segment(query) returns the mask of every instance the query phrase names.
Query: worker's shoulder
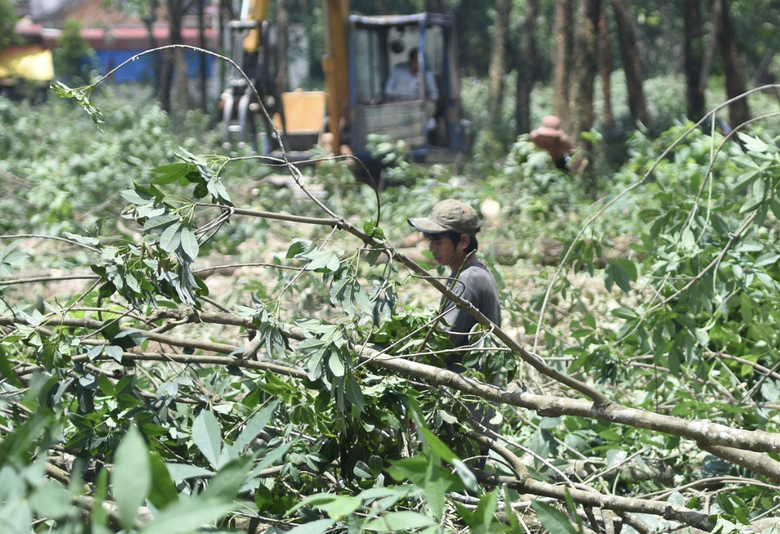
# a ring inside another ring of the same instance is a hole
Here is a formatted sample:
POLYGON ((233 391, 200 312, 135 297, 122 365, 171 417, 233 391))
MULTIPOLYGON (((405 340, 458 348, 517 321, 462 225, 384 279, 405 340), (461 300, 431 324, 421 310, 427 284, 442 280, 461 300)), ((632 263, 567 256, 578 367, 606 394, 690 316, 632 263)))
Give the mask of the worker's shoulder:
POLYGON ((481 262, 473 262, 464 268, 460 277, 463 282, 486 283, 494 283, 494 279, 492 274, 487 266, 481 262))

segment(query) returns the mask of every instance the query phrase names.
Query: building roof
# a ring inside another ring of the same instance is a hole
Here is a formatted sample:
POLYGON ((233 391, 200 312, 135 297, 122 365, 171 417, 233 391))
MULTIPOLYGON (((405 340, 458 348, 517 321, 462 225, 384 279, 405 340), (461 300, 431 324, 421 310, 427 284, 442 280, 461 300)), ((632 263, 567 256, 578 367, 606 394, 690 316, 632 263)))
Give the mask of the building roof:
MULTIPOLYGON (((165 45, 170 43, 168 26, 159 25, 153 27, 154 46, 150 41, 147 29, 140 24, 130 26, 117 26, 102 28, 81 28, 81 35, 94 50, 142 50, 165 45)), ((17 32, 24 37, 26 41, 31 43, 42 42, 46 49, 53 49, 57 47, 57 41, 61 33, 60 29, 44 28, 39 24, 17 25, 17 32)), ((199 29, 186 27, 181 29, 183 44, 193 46, 200 46, 199 29)), ((218 36, 216 30, 207 27, 204 32, 205 47, 212 50, 216 48, 218 36)))

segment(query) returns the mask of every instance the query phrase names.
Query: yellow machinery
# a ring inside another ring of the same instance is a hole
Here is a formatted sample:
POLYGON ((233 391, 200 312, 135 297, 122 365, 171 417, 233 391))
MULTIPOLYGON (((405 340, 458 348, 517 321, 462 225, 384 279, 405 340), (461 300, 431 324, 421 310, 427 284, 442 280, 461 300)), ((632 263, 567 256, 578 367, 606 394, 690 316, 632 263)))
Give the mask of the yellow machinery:
POLYGON ((32 82, 38 85, 38 92, 46 95, 47 82, 54 80, 54 70, 51 50, 46 50, 42 45, 23 45, 19 46, 10 46, 0 52, 0 95, 11 96, 18 93, 17 89, 20 81, 32 82))
MULTIPOLYGON (((319 141, 318 136, 326 129, 331 138, 327 143, 335 154, 346 150, 362 158, 369 157, 367 146, 372 136, 379 135, 394 141, 404 141, 411 147, 413 157, 419 161, 437 162, 452 160, 470 151, 470 123, 461 119, 461 110, 454 21, 450 15, 424 13, 374 17, 349 15, 349 0, 321 0, 325 43, 322 61, 326 88, 325 93, 296 91, 280 94, 271 75, 275 54, 269 47, 266 28, 269 0, 243 0, 240 20, 231 22, 235 40, 234 59, 250 77, 283 139, 277 139, 272 127, 264 117, 260 119, 267 129, 261 153, 268 154, 278 149, 282 140, 286 149, 306 150, 319 141), (387 98, 383 91, 395 70, 404 68, 413 52, 417 52, 419 97, 403 100, 387 98)), ((242 142, 252 141, 257 151, 255 120, 259 107, 253 93, 242 78, 234 76, 222 97, 226 141, 237 135, 242 142)))
POLYGON ((327 48, 338 52, 328 52, 323 62, 326 73, 327 93, 297 91, 280 93, 274 78, 276 55, 269 42, 267 17, 270 0, 243 0, 239 19, 230 22, 229 27, 233 37, 233 59, 250 78, 273 122, 269 124, 258 104, 253 90, 237 72, 231 74, 228 85, 221 98, 221 104, 225 141, 251 143, 255 151, 270 154, 277 150, 281 140, 287 149, 309 148, 318 142, 324 127, 326 108, 326 95, 329 120, 338 126, 346 97, 346 76, 338 73, 346 73, 346 17, 348 13, 348 0, 322 0, 325 19, 327 48), (257 121, 266 129, 262 147, 257 147, 257 121), (278 139, 273 127, 281 134, 282 140, 278 139))

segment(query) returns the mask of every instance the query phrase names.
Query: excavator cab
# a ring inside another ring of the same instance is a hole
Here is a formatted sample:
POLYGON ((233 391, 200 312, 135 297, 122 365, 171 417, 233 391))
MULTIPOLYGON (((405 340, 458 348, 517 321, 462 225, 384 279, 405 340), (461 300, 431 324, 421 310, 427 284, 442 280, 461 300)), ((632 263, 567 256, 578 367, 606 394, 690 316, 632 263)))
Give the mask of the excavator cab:
POLYGON ((453 18, 449 15, 422 13, 402 16, 348 16, 349 34, 348 38, 350 131, 344 133, 345 140, 356 155, 366 155, 370 134, 384 135, 393 141, 403 140, 409 145, 416 160, 426 162, 444 162, 470 151, 470 124, 462 119, 453 18), (388 81, 397 69, 404 69, 416 52, 418 66, 416 75, 419 93, 417 98, 390 98, 386 92, 388 81))

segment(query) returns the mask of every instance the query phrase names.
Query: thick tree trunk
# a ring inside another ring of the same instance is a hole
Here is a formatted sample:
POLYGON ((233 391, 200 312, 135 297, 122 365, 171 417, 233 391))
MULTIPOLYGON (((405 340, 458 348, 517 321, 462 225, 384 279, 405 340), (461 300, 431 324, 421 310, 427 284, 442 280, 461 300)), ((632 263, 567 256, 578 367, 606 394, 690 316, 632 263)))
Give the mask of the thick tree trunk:
POLYGON ((553 61, 553 86, 554 90, 553 113, 561 119, 566 130, 569 119, 569 81, 568 76, 571 71, 571 60, 573 41, 573 5, 572 0, 556 0, 555 5, 554 35, 555 41, 555 55, 553 61))
POLYGON ((694 121, 698 121, 704 115, 705 103, 704 93, 700 88, 704 51, 702 24, 700 6, 700 0, 682 0, 682 8, 684 24, 684 69, 686 81, 686 94, 688 117, 694 121))
MULTIPOLYGON (((587 162, 587 155, 591 150, 590 143, 583 139, 582 133, 590 130, 593 125, 593 92, 598 63, 598 46, 597 31, 601 0, 581 0, 577 13, 575 29, 574 64, 573 75, 571 79, 570 104, 569 110, 570 122, 570 129, 575 146, 583 150, 585 159, 581 162, 587 162)), ((583 179, 585 190, 591 194, 595 188, 595 176, 591 169, 581 167, 586 163, 581 163, 577 166, 579 172, 583 171, 583 179)))
POLYGON ((289 79, 288 42, 289 14, 285 0, 277 0, 277 33, 278 37, 277 44, 277 60, 278 58, 276 77, 276 82, 277 88, 280 94, 289 90, 289 79))
POLYGON ((506 54, 509 19, 513 0, 498 0, 496 18, 494 25, 494 36, 489 69, 490 88, 489 105, 489 125, 493 130, 500 124, 506 72, 506 54))
MULTIPOLYGON (((172 50, 167 50, 164 56, 158 95, 162 108, 167 112, 171 112, 171 95, 174 73, 176 69, 177 54, 172 50)), ((182 39, 181 26, 183 14, 182 0, 167 0, 167 4, 169 21, 169 44, 182 44, 182 39)))
POLYGON ((609 46, 609 39, 606 16, 606 5, 602 3, 600 10, 598 29, 599 34, 600 66, 600 75, 602 83, 602 87, 604 103, 603 115, 605 128, 611 128, 613 124, 613 116, 611 104, 611 83, 610 78, 612 66, 611 56, 609 46))
POLYGON ((516 135, 530 132, 531 127, 530 108, 530 98, 534 83, 536 79, 538 64, 537 37, 537 20, 539 13, 539 0, 527 0, 526 2, 517 65, 516 104, 515 111, 516 135))
POLYGON ((594 79, 597 71, 598 59, 597 26, 598 28, 600 0, 580 0, 575 27, 574 68, 572 73, 569 111, 570 115, 571 133, 577 145, 580 141, 582 132, 590 130, 593 125, 593 97, 594 79))
POLYGON ((174 63, 173 50, 164 50, 162 58, 163 58, 159 80, 158 91, 157 96, 162 109, 167 112, 171 112, 171 102, 170 98, 171 92, 171 87, 173 80, 174 63))
MULTIPOLYGON (((730 18, 729 0, 713 0, 713 3, 721 4, 720 12, 721 18, 721 23, 717 25, 718 30, 718 40, 723 62, 727 95, 730 100, 747 91, 743 66, 738 47, 734 28, 730 18)), ((750 112, 747 99, 743 98, 731 104, 729 110, 730 120, 733 127, 738 126, 750 120, 750 112)))
POLYGON ((191 109, 191 101, 189 92, 188 71, 186 60, 185 49, 174 49, 175 67, 175 101, 178 112, 185 113, 191 109))
MULTIPOLYGON (((158 2, 151 2, 148 6, 148 11, 145 12, 142 18, 147 34, 150 49, 156 48, 157 44, 154 37, 153 28, 154 23, 157 17, 157 12, 158 2)), ((152 57, 153 81, 155 88, 159 87, 160 79, 160 67, 162 54, 156 51, 152 57)))
POLYGON ((622 61, 626 77, 629 106, 632 122, 635 127, 640 123, 646 126, 650 124, 643 88, 643 76, 634 29, 633 17, 625 0, 609 0, 615 17, 622 61))
POLYGON ((699 85, 698 90, 703 96, 706 90, 714 59, 715 51, 717 44, 717 37, 720 32, 719 27, 722 21, 721 11, 722 7, 722 3, 715 1, 710 4, 712 30, 709 37, 702 62, 702 66, 700 72, 699 85))

